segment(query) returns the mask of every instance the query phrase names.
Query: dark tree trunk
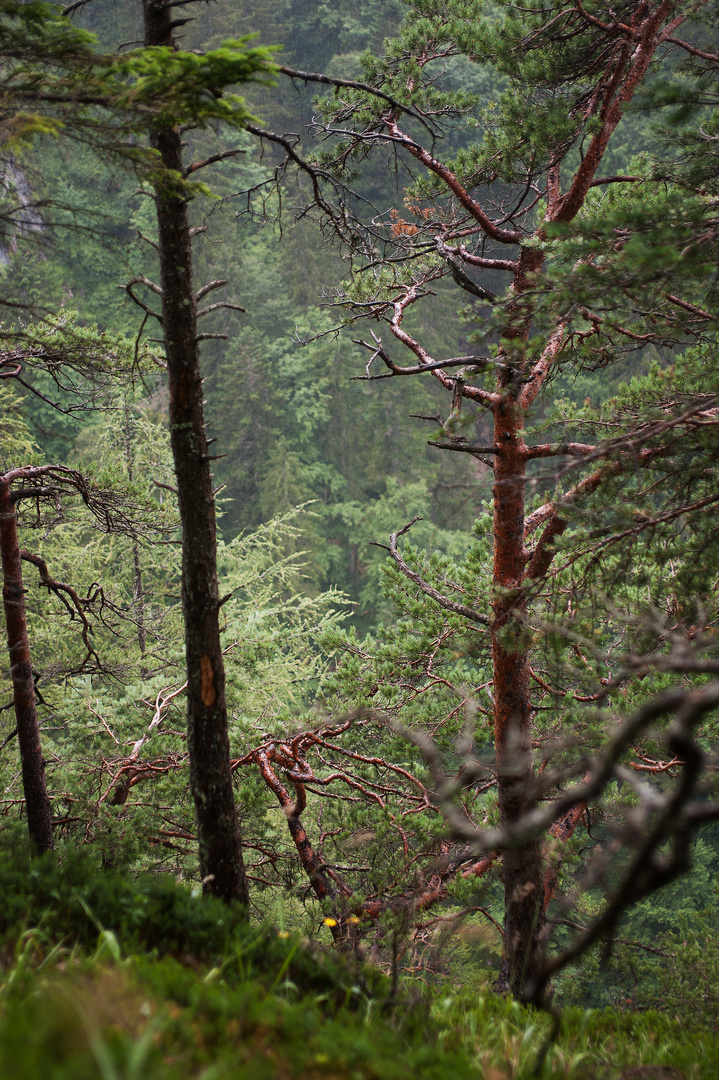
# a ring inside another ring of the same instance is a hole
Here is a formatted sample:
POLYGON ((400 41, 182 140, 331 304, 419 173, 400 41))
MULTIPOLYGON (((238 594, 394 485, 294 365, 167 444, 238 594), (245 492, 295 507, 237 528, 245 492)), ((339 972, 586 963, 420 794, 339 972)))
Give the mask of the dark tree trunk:
MULTIPOLYGON (((216 512, 203 410, 203 391, 197 336, 197 309, 192 280, 192 256, 186 197, 167 184, 157 183, 155 192, 161 273, 163 328, 168 367, 170 430, 182 527, 182 597, 186 643, 188 719, 188 744, 191 784, 198 830, 200 867, 204 890, 227 901, 249 902, 231 775, 224 670, 219 627, 219 597, 216 562, 216 512)), ((173 7, 165 0, 143 0, 146 44, 173 47, 173 7)), ((176 127, 152 131, 152 147, 158 151, 165 169, 183 173, 181 133, 176 127)))
POLYGON ((2 556, 3 594, 18 740, 21 758, 23 786, 30 839, 39 855, 53 849, 53 839, 50 802, 46 788, 45 769, 37 718, 35 690, 28 638, 21 560, 18 540, 16 508, 12 500, 11 485, 7 479, 0 479, 0 547, 2 556))
MULTIPOLYGON (((146 635, 144 589, 143 585, 139 543, 135 541, 133 545, 133 566, 134 572, 133 595, 137 624, 137 636, 141 657, 144 657, 146 650, 146 635)), ((127 399, 125 397, 125 451, 127 471, 129 481, 133 482, 132 437, 130 411, 127 399)))

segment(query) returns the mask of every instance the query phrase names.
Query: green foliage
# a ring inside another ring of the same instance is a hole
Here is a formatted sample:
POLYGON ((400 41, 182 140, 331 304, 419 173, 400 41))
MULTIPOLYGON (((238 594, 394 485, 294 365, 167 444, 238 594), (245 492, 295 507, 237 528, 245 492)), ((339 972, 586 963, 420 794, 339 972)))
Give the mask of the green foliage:
MULTIPOLYGON (((202 975, 167 961, 142 961, 128 969, 81 968, 67 977, 49 977, 35 999, 9 1005, 3 1027, 3 1066, 15 1080, 28 1080, 40 1072, 53 1080, 151 1077, 168 1078, 212 1076, 267 1080, 278 1075, 400 1080, 410 1075, 439 1080, 449 1072, 459 1077, 477 1076, 464 1053, 440 1048, 422 1030, 398 1029, 377 1017, 367 1024, 348 1008, 328 1017, 322 994, 303 994, 288 977, 275 993, 267 993, 258 981, 203 981, 202 975)), ((344 995, 353 999, 350 987, 344 995)))
POLYGON ((128 89, 119 92, 112 102, 113 107, 133 111, 148 107, 153 115, 153 121, 159 128, 170 124, 186 124, 205 126, 217 121, 240 129, 252 116, 240 95, 223 93, 224 87, 254 81, 272 85, 271 70, 272 49, 265 47, 247 48, 252 35, 224 42, 222 47, 197 55, 164 47, 147 47, 132 52, 118 62, 114 72, 120 80, 127 79, 128 89))
POLYGON ((0 875, 7 901, 3 908, 0 933, 5 941, 24 926, 36 926, 38 935, 49 941, 92 947, 96 944, 99 933, 112 932, 124 948, 142 947, 162 954, 186 951, 199 956, 209 956, 223 951, 229 938, 241 923, 243 914, 214 901, 204 902, 187 888, 181 888, 165 878, 155 877, 140 881, 110 872, 99 872, 95 857, 68 851, 60 864, 55 855, 31 860, 26 850, 8 846, 6 839, 0 854, 0 875))
MULTIPOLYGON (((716 827, 704 827, 692 847, 692 873, 643 901, 623 917, 615 941, 605 940, 584 959, 580 967, 557 981, 557 1000, 564 1006, 575 1004, 593 1007, 607 1006, 658 1009, 687 1026, 716 1032, 717 1013, 714 975, 718 960, 715 944, 717 933, 717 896, 719 892, 719 853, 716 827)), ((591 891, 579 901, 580 917, 587 918, 602 901, 591 891)))
POLYGON ((252 35, 225 41, 219 48, 198 54, 162 47, 144 47, 123 55, 100 54, 95 36, 73 26, 69 19, 48 4, 5 1, 0 5, 0 52, 6 58, 1 83, 10 115, 7 125, 10 149, 43 136, 63 135, 90 146, 95 152, 128 162, 146 179, 159 179, 184 196, 210 191, 180 175, 166 175, 156 154, 138 142, 137 135, 146 135, 152 125, 186 124, 200 128, 220 122, 240 130, 252 116, 240 94, 225 94, 226 88, 249 82, 272 84, 272 49, 265 46, 249 47, 252 35), (27 104, 36 106, 36 112, 27 112, 27 104))
POLYGON ((466 549, 462 526, 470 526, 477 488, 464 462, 443 463, 435 450, 427 446, 427 432, 417 423, 404 432, 399 417, 408 411, 426 414, 438 408, 433 387, 393 388, 349 381, 357 367, 330 331, 332 323, 323 312, 304 313, 305 295, 291 303, 287 293, 301 284, 291 273, 293 258, 285 259, 266 237, 254 237, 239 254, 237 272, 246 283, 243 299, 253 311, 253 326, 236 330, 220 356, 209 357, 208 408, 212 431, 228 454, 217 464, 216 475, 225 486, 222 523, 227 536, 251 527, 302 502, 314 500, 296 547, 307 550, 307 586, 315 591, 335 584, 358 604, 357 617, 364 629, 376 621, 384 606, 379 585, 380 552, 371 545, 417 514, 425 520, 416 527, 421 541, 451 555, 466 549), (311 340, 299 347, 297 337, 311 340))
POLYGON ((716 1036, 690 1033, 677 1020, 657 1012, 639 1014, 606 1009, 588 1010, 569 1008, 557 1019, 486 992, 464 994, 455 992, 436 995, 432 1016, 443 1025, 445 1042, 460 1040, 472 1048, 475 1060, 487 1077, 505 1077, 523 1080, 541 1076, 542 1080, 623 1080, 627 1077, 661 1075, 671 1070, 682 1076, 691 1076, 693 1071, 703 1078, 716 1076, 716 1036))
MULTIPOLYGON (((472 191, 512 204, 511 186, 546 166, 559 147, 569 168, 595 130, 582 111, 597 61, 597 28, 568 34, 561 49, 542 28, 551 18, 577 20, 576 10, 440 0, 410 4, 401 30, 398 4, 232 3, 197 6, 184 51, 141 50, 115 57, 44 5, 0 3, 8 145, 17 149, 3 199, 6 293, 36 308, 73 303, 93 329, 33 331, 42 348, 74 358, 76 376, 58 390, 42 362, 32 372, 32 385, 67 408, 101 404, 104 414, 52 413, 46 401, 3 397, 0 437, 8 461, 34 453, 30 433, 49 459, 79 463, 144 524, 141 540, 97 531, 73 507, 23 519, 23 543, 44 554, 52 573, 87 596, 100 581, 105 600, 91 637, 103 665, 87 664, 77 621, 28 574, 31 635, 50 785, 59 829, 69 843, 89 843, 95 861, 195 880, 196 861, 183 732, 182 641, 176 519, 165 427, 162 358, 139 346, 135 395, 118 384, 136 375, 134 343, 140 321, 118 284, 139 274, 158 279, 147 190, 105 163, 128 156, 141 176, 155 176, 156 160, 136 138, 154 123, 187 123, 191 161, 236 149, 242 154, 218 163, 211 214, 195 199, 196 284, 227 277, 246 314, 216 310, 203 326, 228 336, 203 346, 224 533, 220 554, 233 757, 265 738, 282 739, 358 704, 382 708, 432 739, 449 772, 459 767, 466 724, 474 723, 474 756, 492 777, 491 671, 487 628, 444 610, 387 562, 376 543, 418 515, 402 557, 433 587, 490 618, 492 528, 486 467, 462 454, 438 455, 423 421, 405 423, 405 413, 445 417, 447 406, 433 386, 349 380, 363 371, 336 314, 320 310, 324 287, 344 271, 306 224, 283 236, 250 222, 247 211, 272 218, 279 200, 261 194, 272 167, 241 129, 255 110, 279 131, 298 129, 295 98, 269 99, 273 53, 236 34, 259 25, 267 42, 283 35, 297 65, 362 76, 446 125, 445 159, 472 191), (32 230, 18 224, 23 183, 40 205, 32 230), (127 766, 129 750, 144 736, 141 774, 127 766), (350 628, 342 626, 340 588, 355 604, 350 628), (230 90, 250 81, 261 109, 230 90), (382 56, 360 52, 392 33, 382 56)), ((530 291, 538 325, 525 356, 536 360, 556 311, 572 310, 571 336, 553 386, 562 404, 539 403, 532 433, 565 439, 626 438, 640 424, 661 423, 703 395, 708 408, 717 389, 714 344, 677 355, 691 330, 681 312, 661 340, 637 343, 661 296, 678 283, 690 304, 711 303, 716 256, 707 223, 716 195, 716 120, 703 103, 708 80, 686 71, 644 100, 667 130, 660 161, 644 115, 627 116, 604 161, 641 179, 592 191, 580 216, 537 242, 547 257, 546 283, 530 291), (604 320, 601 344, 583 308, 604 320)), ((601 747, 610 725, 672 683, 672 674, 651 671, 615 687, 599 703, 582 701, 621 673, 622 657, 667 652, 677 633, 699 626, 698 652, 714 659, 716 600, 707 583, 719 573, 711 500, 698 518, 681 507, 716 494, 716 451, 710 424, 643 473, 613 477, 580 506, 569 506, 554 577, 539 590, 524 640, 532 639, 532 668, 545 685, 534 724, 536 764, 564 766, 601 747)), ((657 939, 677 966, 636 962, 643 950, 621 944, 557 987, 567 1001, 655 1004, 677 1015, 711 1021, 714 954, 701 943, 714 925, 707 885, 715 871, 715 848, 701 840, 693 878, 638 907, 620 933, 642 944, 657 939)), ((294 1025, 322 1056, 339 1033, 276 1005, 195 988, 197 980, 167 964, 154 970, 169 1032, 204 1031, 176 1069, 204 1069, 235 1013, 259 1018, 228 1037, 227 1060, 254 1040, 277 1072, 377 1069, 365 1030, 345 1061, 273 1056, 277 1033, 294 1025)), ((349 867, 356 897, 417 886, 446 841, 440 815, 428 806, 398 832, 399 799, 335 801, 310 793, 307 817, 333 861, 349 867)), ((474 300, 461 318, 437 253, 400 261, 343 282, 331 302, 391 302, 399 288, 424 278, 437 294, 409 311, 404 324, 439 358, 487 341, 492 357, 505 307, 501 299, 483 323, 474 300)), ((284 815, 253 767, 236 772, 240 815, 258 904, 284 910, 288 927, 316 934, 321 905, 310 901, 284 815)), ((141 899, 115 885, 100 886, 78 870, 77 890, 118 938, 176 952, 196 910, 143 883, 141 899), (112 922, 114 896, 129 922, 112 922), (169 928, 152 944, 158 918, 169 928)), ((389 239, 446 222, 452 203, 421 173, 404 192, 372 163, 356 189, 386 211, 389 239)), ((18 1013, 17 1028, 37 1049, 36 1073, 64 1021, 88 1050, 88 1069, 130 1074, 153 1055, 151 1025, 134 1045, 86 1041, 87 1028, 51 1003, 48 1036, 35 1012, 18 1013)), ((495 1057, 480 1055, 480 1065, 517 1075, 531 1071, 544 1021, 489 1003, 483 1021, 500 1032, 495 1057)), ((401 765, 429 784, 418 748, 377 725, 352 733, 344 748, 401 765)), ((576 1032, 545 1075, 609 1075, 616 1057, 611 1040, 601 1061, 576 1032)), ((344 89, 318 102, 322 117, 379 125, 387 104, 344 89)), ((81 16, 115 43, 136 37, 130 11, 96 0, 81 16)), ((571 896, 594 843, 580 830, 564 852, 557 894, 571 896)), ((637 804, 631 791, 612 787, 591 828, 620 831, 637 804)), ((496 916, 496 882, 465 881, 450 890, 445 912, 482 902, 496 916)), ((476 781, 458 795, 468 819, 496 824, 496 795, 476 781)), ((10 740, 1 759, 5 821, 18 812, 16 744, 10 740)), ((472 963, 486 984, 497 959, 496 941, 479 952, 456 950, 453 970, 464 980, 472 963)), ((487 420, 466 407, 460 423, 444 421, 442 433, 487 441, 487 420)), ((557 476, 538 461, 529 478, 537 505, 554 496, 557 476)), ((375 929, 379 952, 408 928, 385 912, 375 929)), ((659 723, 636 752, 660 755, 667 731, 659 723)), ((85 928, 84 947, 93 947, 93 919, 56 886, 85 928)), ((596 915, 603 899, 592 891, 569 917, 596 915)), ((700 732, 704 747, 716 745, 716 719, 709 716, 700 732)), ((41 901, 33 907, 41 928, 56 925, 41 901)), ((377 766, 363 762, 361 780, 384 782, 377 766)), ((541 199, 522 221, 530 228, 545 208, 541 199)), ((168 178, 186 198, 202 189, 168 178)), ((220 958, 210 988, 227 981, 220 958)), ((305 197, 287 186, 284 203, 305 197)), ((335 766, 317 763, 323 780, 335 766)))
MULTIPOLYGON (((31 649, 40 694, 39 709, 48 761, 48 783, 60 817, 66 807, 64 834, 92 842, 106 864, 159 868, 169 861, 176 871, 194 877, 196 856, 183 735, 183 643, 180 597, 179 549, 173 535, 177 523, 167 429, 148 399, 127 398, 82 432, 75 448, 82 463, 92 463, 93 478, 128 500, 139 539, 98 529, 83 507, 63 506, 63 512, 21 521, 21 544, 45 559, 52 577, 69 584, 84 601, 91 632, 86 636, 58 598, 41 585, 32 567, 26 568, 31 649), (143 783, 123 791, 123 782, 134 777, 126 755, 138 739, 150 740, 142 755, 155 764, 137 776, 143 783), (169 695, 159 726, 150 723, 159 702, 169 695), (168 829, 184 842, 163 847, 168 829)), ((306 712, 332 660, 319 644, 342 617, 345 601, 335 590, 308 596, 302 593, 304 570, 298 542, 303 516, 294 512, 219 547, 220 588, 225 597, 223 631, 233 754, 240 755, 258 738, 258 729, 281 732, 306 712)), ((267 833, 268 796, 257 775, 243 777, 243 815, 250 835, 267 833)), ((9 786, 7 807, 20 780, 14 765, 15 742, 9 742, 0 766, 9 786)), ((285 842, 283 818, 268 834, 285 842)), ((5 675, 4 693, 12 693, 5 675)))
POLYGON ((3 944, 0 968, 0 1068, 11 1080, 29 1080, 41 1074, 51 1080, 156 1080, 212 1075, 260 1080, 278 1075, 395 1080, 411 1076, 432 1080, 451 1076, 524 1080, 537 1075, 547 1080, 618 1080, 630 1072, 672 1068, 709 1078, 716 1074, 717 1037, 686 1031, 669 1014, 620 1015, 617 1011, 566 1009, 556 1029, 552 1018, 496 996, 441 986, 417 999, 403 989, 393 1003, 387 982, 372 970, 313 949, 269 924, 249 927, 234 910, 165 879, 128 877, 97 867, 93 858, 68 852, 31 861, 21 845, 7 843, 7 834, 0 855, 0 878, 4 899, 0 932, 3 944))
POLYGON ((309 597, 302 588, 304 575, 303 554, 292 551, 301 535, 303 513, 292 511, 267 523, 252 534, 218 546, 218 564, 223 592, 232 595, 225 606, 226 622, 223 632, 227 658, 228 703, 233 712, 236 737, 244 741, 260 717, 263 730, 282 730, 292 716, 307 707, 312 697, 312 688, 323 683, 332 654, 319 648, 326 635, 345 618, 346 598, 333 590, 309 597))
POLYGON ((216 1075, 259 1077, 281 1074, 380 1077, 475 1075, 464 1052, 440 1049, 424 1008, 389 1022, 379 1016, 390 988, 377 972, 316 951, 270 926, 248 927, 241 913, 165 879, 131 879, 109 871, 99 872, 92 859, 70 854, 29 861, 26 851, 5 848, 0 856, 0 879, 9 904, 3 912, 0 930, 5 946, 0 982, 0 1061, 5 1075, 21 1080, 36 1075, 38 1069, 53 1080, 68 1077, 196 1076, 211 1066, 216 1075))
POLYGON ((27 421, 20 413, 18 396, 13 387, 5 382, 0 382, 0 471, 6 472, 12 468, 24 465, 39 464, 42 459, 29 431, 27 421))
POLYGON ((719 1011, 717 988, 719 984, 719 953, 716 947, 717 911, 715 907, 704 912, 684 915, 674 921, 677 929, 662 938, 662 944, 669 957, 668 963, 660 965, 655 977, 658 984, 654 993, 657 1004, 671 1015, 681 1017, 683 1023, 690 1024, 717 1034, 719 1011))

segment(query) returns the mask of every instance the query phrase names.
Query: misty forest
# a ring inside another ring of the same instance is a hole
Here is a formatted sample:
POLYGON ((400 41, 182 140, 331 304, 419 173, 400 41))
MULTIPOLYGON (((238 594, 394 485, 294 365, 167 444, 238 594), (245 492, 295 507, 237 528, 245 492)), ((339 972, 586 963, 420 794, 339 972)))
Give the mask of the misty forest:
POLYGON ((182 1078, 698 1080, 719 1074, 719 4, 646 0, 78 0, 65 4, 0 0, 0 533, 4 623, 0 686, 0 1071, 9 1080, 178 1080, 182 1078))

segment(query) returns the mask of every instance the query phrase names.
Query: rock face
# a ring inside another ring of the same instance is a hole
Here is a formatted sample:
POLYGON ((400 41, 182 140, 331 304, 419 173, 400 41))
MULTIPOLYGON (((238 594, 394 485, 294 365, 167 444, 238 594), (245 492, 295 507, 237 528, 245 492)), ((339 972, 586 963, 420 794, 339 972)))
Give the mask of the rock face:
POLYGON ((43 223, 38 202, 35 198, 25 172, 10 154, 0 158, 0 265, 7 265, 10 259, 10 255, 16 248, 18 235, 43 231, 43 223))

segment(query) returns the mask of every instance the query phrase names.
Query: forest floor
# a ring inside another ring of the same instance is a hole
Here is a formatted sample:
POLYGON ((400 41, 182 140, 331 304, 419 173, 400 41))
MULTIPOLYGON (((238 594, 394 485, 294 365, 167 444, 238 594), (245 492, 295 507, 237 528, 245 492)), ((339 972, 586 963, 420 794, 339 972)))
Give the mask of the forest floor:
POLYGON ((546 1080, 709 1080, 719 1076, 719 1037, 658 1013, 567 1009, 558 1020, 492 994, 407 983, 394 995, 386 977, 369 966, 348 963, 274 927, 249 927, 227 908, 161 878, 134 879, 92 866, 87 859, 30 860, 0 852, 0 1076, 5 1080, 231 1080, 282 1080, 299 1077, 311 1080, 439 1080, 539 1078, 546 1080))

